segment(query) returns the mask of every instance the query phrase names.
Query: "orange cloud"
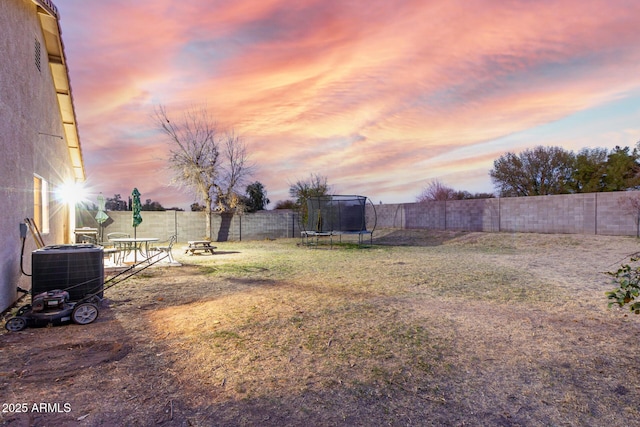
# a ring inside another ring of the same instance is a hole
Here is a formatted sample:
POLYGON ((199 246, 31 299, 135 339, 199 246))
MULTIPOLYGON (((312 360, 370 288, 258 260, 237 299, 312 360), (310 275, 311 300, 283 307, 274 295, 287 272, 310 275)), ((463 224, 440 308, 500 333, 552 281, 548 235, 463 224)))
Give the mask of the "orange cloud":
MULTIPOLYGON (((289 182, 315 172, 325 174, 345 192, 361 191, 383 199, 412 199, 421 189, 412 187, 431 178, 447 176, 457 180, 456 189, 478 184, 483 169, 485 191, 492 190, 487 171, 503 150, 531 141, 539 127, 640 94, 640 4, 623 1, 504 2, 487 0, 462 4, 448 1, 355 2, 307 0, 293 3, 284 0, 219 2, 136 1, 86 2, 67 0, 59 6, 88 173, 110 186, 106 194, 135 179, 158 188, 147 167, 160 168, 167 146, 149 119, 155 105, 162 103, 177 113, 193 105, 207 104, 224 126, 232 126, 245 137, 260 168, 257 178, 278 198, 286 198, 289 182), (129 177, 117 183, 110 178, 116 158, 127 158, 121 173, 129 177)), ((638 112, 628 111, 621 129, 602 126, 604 142, 629 138, 628 145, 639 139, 634 132, 638 112)), ((154 199, 193 200, 176 191, 156 189, 152 194, 154 199)), ((547 139, 561 145, 558 136, 547 139)))

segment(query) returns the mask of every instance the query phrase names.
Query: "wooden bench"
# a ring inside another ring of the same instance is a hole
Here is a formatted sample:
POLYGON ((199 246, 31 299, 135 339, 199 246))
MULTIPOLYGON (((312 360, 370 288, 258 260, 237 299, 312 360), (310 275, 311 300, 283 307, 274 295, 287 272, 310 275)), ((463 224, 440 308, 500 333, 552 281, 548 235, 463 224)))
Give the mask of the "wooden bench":
POLYGON ((202 240, 197 241, 188 241, 188 246, 185 247, 185 254, 189 254, 191 255, 203 253, 208 252, 213 255, 214 251, 217 247, 216 246, 212 246, 210 241, 202 240))

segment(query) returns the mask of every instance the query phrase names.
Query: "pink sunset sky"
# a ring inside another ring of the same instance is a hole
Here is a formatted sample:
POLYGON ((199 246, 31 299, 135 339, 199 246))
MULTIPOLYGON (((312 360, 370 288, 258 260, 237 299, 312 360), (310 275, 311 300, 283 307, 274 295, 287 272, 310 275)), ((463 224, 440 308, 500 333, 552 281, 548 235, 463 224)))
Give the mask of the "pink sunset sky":
POLYGON ((188 209, 195 196, 170 186, 166 158, 169 145, 152 120, 154 108, 162 103, 176 119, 188 108, 206 105, 222 126, 233 127, 245 140, 257 169, 249 182, 262 181, 272 202, 287 199, 290 184, 313 173, 326 176, 335 194, 361 194, 378 203, 412 202, 431 179, 437 178, 458 190, 493 192, 489 173, 495 159, 508 151, 518 152, 537 145, 555 145, 576 151, 585 147, 635 146, 640 137, 640 2, 635 1, 383 0, 235 0, 231 1, 191 0, 54 0, 58 7, 91 197, 120 193, 126 199, 135 185, 143 198, 188 209))

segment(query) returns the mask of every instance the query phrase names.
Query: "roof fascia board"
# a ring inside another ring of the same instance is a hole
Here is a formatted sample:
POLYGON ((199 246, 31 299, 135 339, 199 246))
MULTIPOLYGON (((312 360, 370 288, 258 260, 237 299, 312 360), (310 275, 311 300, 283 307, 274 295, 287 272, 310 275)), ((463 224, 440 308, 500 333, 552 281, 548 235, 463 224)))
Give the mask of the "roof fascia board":
POLYGON ((32 0, 38 7, 39 19, 42 30, 54 32, 55 40, 45 37, 45 42, 48 55, 48 61, 51 71, 54 85, 58 100, 58 104, 65 132, 67 147, 73 168, 76 181, 84 181, 86 177, 79 135, 77 125, 77 121, 71 88, 64 46, 61 35, 60 18, 58 10, 51 0, 32 0), (70 103, 72 120, 63 118, 64 114, 69 108, 70 103), (56 66, 65 68, 63 72, 59 73, 55 71, 56 66))

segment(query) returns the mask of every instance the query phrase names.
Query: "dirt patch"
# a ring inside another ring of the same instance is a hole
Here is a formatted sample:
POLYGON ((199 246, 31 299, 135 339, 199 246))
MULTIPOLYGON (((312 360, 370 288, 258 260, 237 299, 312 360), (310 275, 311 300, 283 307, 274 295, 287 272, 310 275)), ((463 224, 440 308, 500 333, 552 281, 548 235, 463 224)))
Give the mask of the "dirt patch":
POLYGON ((99 319, 90 325, 33 329, 0 335, 0 395, 4 406, 0 421, 4 425, 203 425, 562 425, 630 426, 639 418, 638 319, 621 310, 607 310, 604 292, 612 287, 603 271, 613 269, 638 247, 636 239, 622 237, 429 232, 406 230, 384 230, 375 237, 373 248, 334 245, 333 249, 319 250, 297 247, 298 240, 220 244, 222 251, 214 256, 192 257, 177 255, 184 267, 152 268, 106 292, 99 319))
POLYGON ((107 363, 120 360, 128 354, 131 349, 129 345, 121 342, 107 341, 92 341, 88 342, 61 344, 51 347, 36 347, 24 350, 23 354, 18 354, 15 360, 20 370, 14 371, 19 381, 42 383, 56 382, 75 375, 78 369, 91 369, 102 363, 107 363), (80 365, 69 363, 69 359, 81 360, 80 365))

